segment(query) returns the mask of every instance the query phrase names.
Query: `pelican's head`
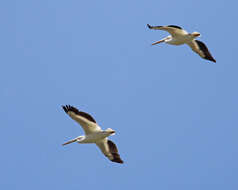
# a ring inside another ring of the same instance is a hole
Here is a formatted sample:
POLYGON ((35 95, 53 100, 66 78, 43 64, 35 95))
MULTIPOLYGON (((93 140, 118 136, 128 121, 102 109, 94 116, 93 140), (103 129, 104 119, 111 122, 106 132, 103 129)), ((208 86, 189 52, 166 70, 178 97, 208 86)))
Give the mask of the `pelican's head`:
POLYGON ((202 35, 198 32, 194 32, 190 34, 195 38, 200 36, 202 35))
POLYGON ((105 131, 111 135, 114 135, 115 133, 115 131, 110 128, 106 129, 105 131))
POLYGON ((79 136, 76 138, 66 142, 63 144, 61 145, 66 145, 74 142, 78 142, 84 138, 84 136, 79 136))

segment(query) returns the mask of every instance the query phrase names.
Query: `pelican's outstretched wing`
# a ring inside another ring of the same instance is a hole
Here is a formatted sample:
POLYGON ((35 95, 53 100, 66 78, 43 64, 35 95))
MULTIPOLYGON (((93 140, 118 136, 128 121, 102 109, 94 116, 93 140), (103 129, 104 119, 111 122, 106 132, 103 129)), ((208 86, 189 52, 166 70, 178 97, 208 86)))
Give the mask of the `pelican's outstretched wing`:
POLYGON ((212 56, 207 47, 204 43, 198 40, 192 40, 192 41, 187 43, 191 48, 193 51, 200 55, 200 57, 201 57, 208 60, 215 62, 217 61, 212 57, 212 56))
POLYGON ((182 34, 188 34, 187 31, 184 30, 180 27, 175 25, 161 26, 152 26, 148 24, 147 25, 149 29, 162 30, 169 32, 173 37, 177 35, 177 34, 181 35, 182 34))
POLYGON ((80 111, 76 108, 72 106, 68 105, 64 106, 62 106, 62 107, 67 114, 73 119, 80 124, 85 132, 86 135, 97 131, 101 131, 101 129, 97 124, 93 117, 87 113, 80 111))
POLYGON ((100 149, 105 156, 109 158, 108 159, 112 161, 113 162, 121 163, 122 165, 123 161, 123 159, 122 161, 118 152, 118 150, 116 146, 112 141, 107 139, 108 138, 104 138, 104 139, 96 143, 96 144, 100 149))

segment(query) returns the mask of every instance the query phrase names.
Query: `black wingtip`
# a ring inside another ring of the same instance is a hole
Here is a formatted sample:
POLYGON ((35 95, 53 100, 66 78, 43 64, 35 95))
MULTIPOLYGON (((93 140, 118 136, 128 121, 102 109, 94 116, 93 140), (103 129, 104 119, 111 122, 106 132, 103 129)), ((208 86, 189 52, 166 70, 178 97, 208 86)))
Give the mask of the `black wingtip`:
POLYGON ((206 54, 206 56, 204 58, 213 62, 216 63, 216 61, 212 56, 210 52, 208 51, 206 54))
POLYGON ((66 113, 68 113, 67 105, 65 106, 63 105, 61 106, 66 113))
POLYGON ((203 58, 205 59, 213 62, 216 63, 216 61, 212 56, 209 51, 209 54, 207 53, 208 54, 204 57, 203 58))
POLYGON ((209 56, 205 56, 204 59, 214 62, 215 65, 216 61, 211 55, 209 56))
POLYGON ((116 143, 114 143, 110 140, 108 140, 109 149, 113 157, 114 158, 110 160, 113 162, 114 162, 122 164, 124 163, 123 160, 122 161, 118 152, 118 150, 115 144, 116 143))
POLYGON ((114 158, 114 159, 110 161, 118 163, 122 164, 125 162, 119 158, 114 158))
POLYGON ((73 112, 73 113, 81 116, 87 119, 92 122, 96 123, 95 119, 89 114, 85 112, 80 111, 76 108, 70 105, 64 105, 66 106, 62 106, 62 107, 67 114, 69 113, 67 112, 73 112))
POLYGON ((67 105, 63 106, 62 104, 62 107, 67 114, 69 111, 72 111, 76 113, 78 112, 77 108, 74 107, 70 105, 67 105))
POLYGON ((197 44, 198 45, 200 50, 203 52, 204 56, 201 56, 205 59, 211 61, 215 63, 216 63, 216 61, 213 57, 205 44, 206 43, 201 42, 203 41, 195 40, 197 44))
POLYGON ((147 25, 147 26, 150 30, 152 27, 152 26, 148 24, 147 25))

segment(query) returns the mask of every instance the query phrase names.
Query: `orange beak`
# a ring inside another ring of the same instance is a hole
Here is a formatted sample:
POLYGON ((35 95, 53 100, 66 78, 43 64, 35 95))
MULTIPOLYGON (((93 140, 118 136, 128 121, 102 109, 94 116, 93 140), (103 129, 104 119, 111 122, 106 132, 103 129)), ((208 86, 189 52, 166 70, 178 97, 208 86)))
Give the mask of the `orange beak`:
POLYGON ((158 41, 151 44, 154 45, 164 42, 164 40, 162 40, 158 41))
POLYGON ((73 139, 61 145, 63 145, 63 146, 77 141, 77 137, 76 139, 73 139))

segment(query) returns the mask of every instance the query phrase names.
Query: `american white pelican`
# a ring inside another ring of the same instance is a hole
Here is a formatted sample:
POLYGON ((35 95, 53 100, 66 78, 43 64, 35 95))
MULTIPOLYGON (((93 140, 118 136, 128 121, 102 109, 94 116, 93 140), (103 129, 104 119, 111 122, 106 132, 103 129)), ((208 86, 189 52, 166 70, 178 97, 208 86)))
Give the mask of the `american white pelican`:
POLYGON ((67 106, 62 106, 62 107, 67 114, 73 119, 81 125, 85 133, 85 136, 80 136, 65 143, 62 145, 66 145, 75 142, 82 143, 95 143, 100 149, 105 156, 113 162, 121 163, 122 164, 123 162, 120 157, 118 150, 115 144, 107 138, 109 136, 115 134, 115 131, 109 128, 105 130, 102 130, 101 128, 96 122, 92 116, 87 113, 80 111, 74 107, 69 105, 65 105, 67 106))
POLYGON ((216 61, 212 56, 205 44, 202 42, 194 39, 199 36, 200 36, 200 33, 198 32, 189 33, 181 28, 181 27, 175 25, 161 26, 152 26, 148 24, 147 25, 149 29, 162 30, 169 32, 171 35, 159 41, 153 43, 152 45, 155 45, 159 43, 163 42, 174 45, 181 45, 187 43, 185 44, 189 45, 192 50, 198 54, 203 58, 211 61, 216 62, 216 61))

